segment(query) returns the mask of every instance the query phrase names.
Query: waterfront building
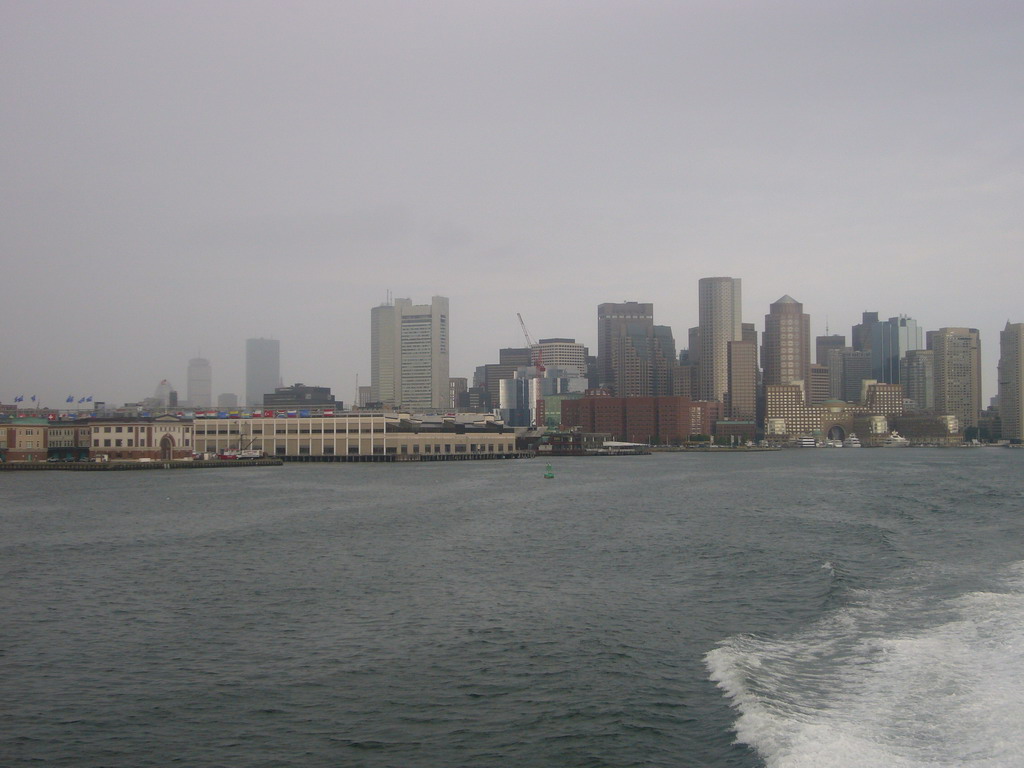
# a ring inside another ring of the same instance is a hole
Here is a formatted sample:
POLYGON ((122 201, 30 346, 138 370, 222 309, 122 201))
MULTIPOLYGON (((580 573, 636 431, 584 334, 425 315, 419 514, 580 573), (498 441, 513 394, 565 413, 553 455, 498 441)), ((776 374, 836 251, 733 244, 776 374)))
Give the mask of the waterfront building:
POLYGON ((807 389, 808 403, 814 405, 819 405, 832 398, 831 389, 830 372, 828 366, 816 364, 810 364, 808 371, 807 389))
POLYGON ((728 342, 743 340, 741 313, 741 279, 728 277, 709 277, 700 279, 698 285, 699 340, 699 392, 701 400, 723 402, 728 388, 728 342))
POLYGON ((281 384, 280 361, 280 341, 273 339, 261 338, 246 339, 246 389, 245 402, 248 407, 262 407, 264 394, 272 393, 281 384))
POLYGON ((952 415, 942 415, 917 413, 903 415, 894 419, 892 426, 901 435, 909 440, 915 445, 951 447, 962 443, 963 437, 956 417, 952 415))
POLYGON ((195 423, 196 451, 206 454, 221 454, 228 451, 257 450, 269 456, 296 461, 362 461, 386 458, 429 459, 464 458, 496 458, 516 455, 516 431, 488 414, 457 414, 453 416, 415 417, 407 413, 355 411, 329 416, 229 419, 213 418, 197 419, 195 423))
POLYGON ((861 401, 869 413, 891 417, 902 416, 904 408, 904 393, 901 385, 874 381, 863 381, 862 385, 863 389, 861 401))
POLYGON ((47 432, 49 421, 45 418, 24 417, 0 424, 0 461, 8 462, 21 461, 45 461, 48 454, 47 432))
POLYGON ((770 442, 790 442, 801 436, 814 437, 817 441, 832 440, 843 440, 854 431, 865 445, 877 444, 891 430, 894 419, 902 415, 903 398, 900 386, 869 381, 864 384, 862 403, 850 403, 839 400, 829 400, 819 405, 808 405, 803 385, 799 383, 780 385, 765 385, 765 435, 770 442))
POLYGON ((581 399, 562 401, 562 425, 567 428, 576 428, 585 433, 610 433, 615 440, 653 444, 678 444, 687 440, 691 435, 712 434, 715 423, 723 417, 723 407, 721 403, 693 401, 688 398, 675 396, 641 397, 619 397, 596 394, 586 394, 581 399))
POLYGON ((762 352, 763 380, 765 385, 786 384, 801 382, 807 383, 810 363, 810 316, 803 312, 803 305, 786 294, 770 306, 770 311, 765 317, 765 328, 762 338, 762 352))
POLYGON ((449 402, 449 303, 446 297, 434 296, 429 305, 414 305, 410 299, 400 298, 371 310, 371 400, 384 406, 419 411, 447 410, 449 402))
POLYGON ((112 460, 170 460, 191 458, 194 450, 192 420, 170 415, 163 415, 150 418, 136 418, 90 419, 88 426, 90 430, 90 455, 94 458, 102 458, 112 460))
POLYGON ((209 360, 198 357, 189 360, 187 374, 187 387, 186 394, 189 407, 202 409, 209 408, 213 405, 212 385, 212 370, 209 360))
POLYGON ((935 411, 941 415, 951 414, 957 417, 961 429, 976 427, 982 410, 980 340, 978 329, 959 327, 947 327, 927 332, 927 348, 934 351, 935 411))
POLYGON ((87 422, 80 423, 77 419, 73 421, 59 421, 56 413, 54 420, 49 420, 46 428, 47 448, 47 459, 58 461, 76 461, 88 458, 90 453, 91 429, 87 422))
POLYGON ((1017 441, 1024 440, 1024 323, 1007 323, 1000 333, 1000 356, 998 366, 998 407, 1002 439, 1017 441))

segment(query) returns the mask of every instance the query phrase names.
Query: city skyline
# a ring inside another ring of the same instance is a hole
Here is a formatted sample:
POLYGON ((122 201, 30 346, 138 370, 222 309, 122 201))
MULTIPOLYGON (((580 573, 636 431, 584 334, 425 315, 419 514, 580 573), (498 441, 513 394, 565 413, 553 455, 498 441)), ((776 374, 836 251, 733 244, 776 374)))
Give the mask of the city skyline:
MULTIPOLYGON (((257 339, 252 338, 245 340, 245 352, 246 366, 245 381, 241 391, 247 394, 240 399, 243 406, 256 407, 260 405, 249 391, 254 386, 259 389, 259 385, 249 385, 254 373, 251 366, 264 367, 268 362, 273 371, 263 376, 268 382, 276 376, 276 383, 267 392, 272 392, 275 387, 297 382, 306 377, 300 372, 290 376, 280 370, 281 341, 277 339, 266 339, 261 337, 257 339)), ((85 397, 73 393, 63 400, 49 401, 43 396, 37 395, 38 389, 29 388, 30 395, 20 392, 16 395, 6 396, 0 391, 0 403, 18 405, 24 408, 37 408, 42 407, 58 409, 70 402, 69 410, 82 410, 82 403, 86 403, 85 409, 91 409, 94 402, 104 402, 109 406, 118 406, 125 403, 142 402, 148 395, 142 394, 122 401, 89 395, 87 403, 85 397)), ((918 326, 913 319, 903 315, 885 320, 880 318, 884 313, 864 311, 860 314, 863 322, 850 326, 851 345, 862 327, 867 331, 865 338, 879 337, 878 327, 887 327, 895 322, 902 324, 910 323, 918 334, 926 330, 929 336, 939 338, 943 332, 952 330, 967 332, 967 328, 952 328, 947 326, 937 329, 927 329, 918 326), (870 318, 875 325, 864 325, 870 318)), ((759 325, 740 320, 743 327, 743 337, 747 339, 747 329, 752 329, 758 340, 753 359, 760 357, 759 353, 764 352, 765 344, 772 345, 772 332, 766 335, 764 330, 772 328, 771 320, 780 307, 795 306, 797 313, 802 306, 802 302, 796 302, 790 295, 786 295, 769 305, 769 313, 763 316, 763 323, 759 325)), ((979 366, 976 361, 973 365, 975 378, 980 375, 982 384, 979 397, 971 404, 976 412, 985 409, 998 390, 998 375, 996 371, 999 359, 1000 348, 994 361, 986 361, 982 355, 979 366), (986 376, 986 371, 991 367, 991 382, 986 376)), ((599 339, 598 344, 592 345, 592 351, 600 361, 600 337, 603 329, 608 321, 604 319, 603 312, 628 310, 626 314, 638 312, 637 317, 646 314, 646 319, 650 325, 653 321, 654 308, 652 303, 631 302, 603 303, 598 306, 598 321, 595 326, 594 336, 599 339)), ((728 301, 731 308, 734 301, 739 302, 739 286, 741 278, 716 278, 702 278, 697 281, 699 292, 716 285, 719 291, 725 289, 730 296, 735 292, 735 298, 728 301)), ((389 296, 386 302, 371 308, 371 316, 376 317, 385 311, 392 313, 398 308, 406 307, 411 311, 425 312, 431 310, 431 305, 421 306, 413 305, 409 299, 396 299, 389 296)), ((441 340, 442 347, 447 351, 450 326, 448 319, 449 298, 436 296, 431 299, 435 312, 440 312, 443 328, 441 340)), ((169 391, 175 390, 182 408, 202 407, 190 401, 180 387, 176 389, 172 377, 166 377, 159 382, 157 398, 161 387, 169 391)), ((458 377, 458 372, 448 370, 449 375, 438 378, 435 388, 440 393, 437 403, 426 410, 448 407, 440 402, 447 401, 447 384, 441 386, 441 380, 447 382, 451 376, 458 377)), ((210 361, 204 358, 193 358, 188 361, 188 376, 191 380, 194 364, 201 364, 205 369, 204 387, 210 387, 210 361)), ((777 363, 772 362, 771 355, 766 354, 757 367, 765 372, 765 384, 775 381, 771 372, 777 363)), ((805 330, 800 333, 801 342, 806 348, 801 355, 807 362, 811 359, 810 344, 813 333, 809 334, 805 330)), ((975 327, 969 330, 973 336, 973 356, 977 358, 983 345, 978 343, 984 341, 975 327)), ((336 382, 317 382, 317 386, 322 385, 334 390, 340 399, 345 397, 343 388, 338 386, 336 382)), ((232 392, 225 390, 218 383, 210 402, 226 395, 234 396, 232 392)), ((832 325, 829 336, 817 336, 818 341, 845 336, 845 334, 835 334, 836 328, 832 325)), ((867 361, 865 371, 859 375, 864 377, 871 376, 877 378, 876 372, 871 372, 871 363, 867 361)), ((804 318, 800 323, 804 328, 811 327, 811 318, 804 313, 797 316, 804 318)), ((654 328, 662 328, 670 340, 675 330, 670 326, 650 326, 654 328)), ((697 328, 690 327, 690 340, 700 339, 700 334, 692 335, 697 328)), ((543 338, 545 342, 567 341, 563 338, 543 338)), ((517 351, 519 347, 503 347, 503 351, 517 351)), ((724 316, 733 317, 733 310, 724 311, 724 316)), ((472 369, 486 365, 485 361, 479 361, 472 369)), ((841 368, 836 370, 834 375, 843 376, 841 368)), ((358 401, 354 395, 349 397, 352 404, 358 401)), ((444 359, 447 366, 448 352, 445 350, 444 359)), ((416 408, 421 410, 426 406, 417 403, 416 408)), ((852 395, 846 400, 855 401, 857 397, 852 395)), ((577 346, 584 347, 591 346, 581 342, 577 346)), ((776 384, 790 377, 784 375, 776 384)), ((682 352, 685 347, 678 346, 677 352, 682 352)), ((853 348, 845 347, 837 350, 839 352, 853 348)), ((385 403, 393 405, 393 400, 388 399, 385 403)), ((952 395, 950 401, 956 400, 958 396, 952 395)), ((374 370, 374 364, 371 359, 370 369, 374 370)), ((462 378, 472 379, 472 370, 470 375, 462 378)), ((599 364, 598 377, 602 376, 599 364)), ((912 399, 908 390, 906 394, 908 398, 912 399)), ((371 325, 376 328, 376 319, 371 325)), ((489 357, 494 357, 495 348, 489 357)), ((856 354, 872 355, 865 352, 856 354)), ((401 310, 398 316, 407 310, 401 310)), ((386 333, 384 337, 394 335, 386 333)), ((726 402, 723 397, 719 402, 726 402)), ((694 399, 699 398, 695 392, 694 399)), ((970 411, 971 407, 964 406, 970 411)))
POLYGON ((743 321, 757 324, 780 295, 797 296, 811 318, 811 336, 848 332, 863 310, 913 317, 921 328, 968 327, 980 330, 984 405, 995 392, 999 332, 1022 317, 1019 211, 1024 207, 1020 138, 1024 8, 1008 4, 870 2, 842 8, 804 1, 737 9, 706 1, 672 4, 592 3, 302 5, 301 13, 258 3, 247 9, 244 31, 227 5, 176 3, 5 4, 0 87, 4 225, 0 233, 5 272, 0 291, 7 312, 0 342, 0 399, 34 395, 57 407, 71 394, 124 403, 148 396, 165 377, 184 390, 187 362, 199 347, 214 370, 214 392, 244 393, 244 339, 263 336, 282 340, 282 379, 328 385, 348 403, 370 378, 369 307, 388 295, 447 295, 452 305, 451 374, 467 377, 501 347, 520 345, 519 312, 536 337, 572 337, 596 350, 593 308, 602 302, 649 301, 680 347, 698 321, 696 280, 714 274, 743 279, 743 321))

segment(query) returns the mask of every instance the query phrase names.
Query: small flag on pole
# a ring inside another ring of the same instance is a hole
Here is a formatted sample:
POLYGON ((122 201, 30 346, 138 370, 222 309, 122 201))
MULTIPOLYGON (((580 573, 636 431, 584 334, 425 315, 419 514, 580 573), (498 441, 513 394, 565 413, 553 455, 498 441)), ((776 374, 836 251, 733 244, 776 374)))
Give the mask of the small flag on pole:
POLYGON ((66 403, 73 403, 74 401, 74 397, 73 395, 69 395, 66 399, 66 403))

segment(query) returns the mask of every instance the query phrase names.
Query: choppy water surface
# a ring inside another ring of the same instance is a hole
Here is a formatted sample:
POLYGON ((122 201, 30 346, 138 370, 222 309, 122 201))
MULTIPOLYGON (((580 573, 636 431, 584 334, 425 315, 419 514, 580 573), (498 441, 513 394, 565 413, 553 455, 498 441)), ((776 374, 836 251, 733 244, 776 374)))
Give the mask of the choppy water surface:
POLYGON ((1024 749, 1024 450, 840 450, 555 460, 556 480, 545 480, 538 461, 442 463, 418 466, 316 465, 183 472, 3 474, 0 478, 0 702, 0 764, 11 766, 765 766, 1017 766, 1024 749))

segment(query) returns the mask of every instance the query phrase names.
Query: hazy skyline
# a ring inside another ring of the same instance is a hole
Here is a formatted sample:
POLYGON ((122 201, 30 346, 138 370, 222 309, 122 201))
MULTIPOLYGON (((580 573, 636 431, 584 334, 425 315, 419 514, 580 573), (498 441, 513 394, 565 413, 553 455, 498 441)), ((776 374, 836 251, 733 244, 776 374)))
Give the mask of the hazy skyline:
POLYGON ((370 309, 392 294, 422 303, 437 294, 451 299, 451 376, 472 376, 474 366, 497 361, 498 347, 524 345, 516 313, 521 312, 534 337, 574 337, 596 352, 598 303, 629 300, 654 303, 656 324, 670 325, 680 348, 697 319, 697 279, 728 275, 743 280, 743 320, 762 328, 771 303, 788 293, 811 315, 811 334, 848 333, 863 311, 914 317, 923 329, 965 325, 981 330, 984 406, 994 392, 999 333, 1006 321, 1024 322, 1021 294, 1024 193, 1024 6, 1010 2, 483 2, 180 2, 0 2, 0 154, 4 314, 0 402, 34 394, 58 408, 69 393, 118 403, 149 396, 164 377, 185 393, 187 360, 200 354, 212 362, 214 392, 244 393, 246 338, 280 339, 282 379, 329 387, 349 404, 357 381, 369 385, 370 309))

